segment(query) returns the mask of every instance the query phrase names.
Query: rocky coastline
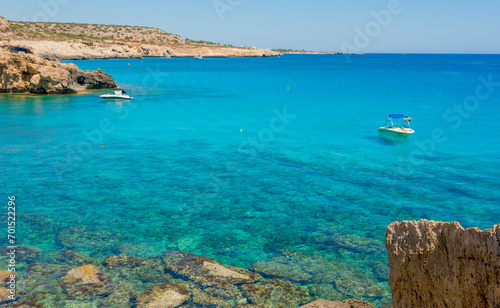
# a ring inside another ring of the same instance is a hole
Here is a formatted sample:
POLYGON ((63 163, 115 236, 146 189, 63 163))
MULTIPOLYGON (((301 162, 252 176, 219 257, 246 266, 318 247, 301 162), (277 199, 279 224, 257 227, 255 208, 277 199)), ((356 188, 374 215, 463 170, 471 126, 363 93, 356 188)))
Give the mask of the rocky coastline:
POLYGON ((312 51, 284 51, 286 52, 282 52, 282 54, 295 55, 362 55, 362 53, 355 53, 335 52, 330 52, 312 51))
POLYGON ((142 27, 98 25, 80 24, 13 22, 0 17, 0 49, 12 52, 22 52, 39 56, 45 59, 54 60, 112 59, 132 59, 148 57, 192 57, 200 55, 204 57, 270 57, 282 55, 281 53, 266 49, 228 46, 217 44, 189 44, 179 36, 165 32, 159 29, 142 27))
POLYGON ((91 89, 107 89, 117 87, 117 84, 111 76, 99 69, 96 71, 82 71, 74 64, 66 64, 42 59, 40 57, 22 52, 18 53, 13 53, 4 51, 0 51, 0 93, 22 93, 45 94, 71 94, 91 89))
POLYGON ((0 41, 0 48, 12 52, 17 52, 21 51, 30 54, 36 55, 45 59, 56 60, 80 60, 103 59, 135 59, 149 57, 178 57, 191 58, 198 55, 209 58, 214 57, 224 58, 231 57, 270 57, 282 55, 279 53, 266 49, 213 46, 181 45, 171 45, 165 46, 132 42, 123 42, 103 44, 94 44, 90 46, 81 42, 62 42, 42 40, 13 39, 9 41, 0 41))
MULTIPOLYGON (((44 307, 56 303, 60 307, 86 307, 90 305, 101 307, 160 307, 164 308, 175 307, 246 307, 253 308, 330 307, 345 308, 349 307, 374 308, 370 304, 360 301, 327 301, 314 298, 307 290, 289 280, 276 278, 267 278, 256 272, 246 269, 222 264, 211 258, 173 250, 167 250, 159 257, 141 257, 124 254, 109 256, 99 263, 84 253, 71 250, 63 250, 43 255, 39 249, 20 245, 17 250, 17 260, 27 268, 20 275, 14 274, 17 285, 17 293, 14 297, 9 294, 9 281, 11 273, 7 271, 0 271, 0 307, 44 307)), ((1 248, 3 253, 8 248, 1 248)))
MULTIPOLYGON (((16 260, 19 274, 0 270, 0 307, 52 307, 56 302, 58 307, 203 307, 300 308, 373 308, 372 304, 355 299, 327 301, 318 296, 314 290, 321 285, 307 287, 300 283, 312 278, 306 273, 294 273, 291 268, 296 265, 284 263, 285 271, 273 260, 266 266, 262 263, 253 265, 249 269, 223 264, 211 258, 175 250, 167 250, 157 256, 140 256, 129 254, 136 244, 127 248, 107 231, 98 232, 90 227, 69 226, 58 231, 56 243, 61 249, 45 252, 35 247, 19 246, 16 250, 16 260), (119 253, 107 255, 104 259, 92 257, 81 251, 93 246, 102 252, 110 250, 119 253), (16 298, 9 297, 9 279, 16 280, 16 298)), ((392 292, 392 307, 498 307, 500 287, 500 224, 489 230, 482 231, 476 228, 464 229, 457 223, 446 223, 423 220, 396 222, 387 227, 386 244, 389 258, 390 276, 389 285, 392 292)), ((336 272, 327 268, 316 275, 331 276, 337 288, 341 288, 343 282, 336 272)), ((352 274, 346 288, 356 288, 358 276, 352 274)), ((6 262, 8 247, 0 248, 0 262, 6 262)), ((317 263, 311 255, 301 262, 317 263)))

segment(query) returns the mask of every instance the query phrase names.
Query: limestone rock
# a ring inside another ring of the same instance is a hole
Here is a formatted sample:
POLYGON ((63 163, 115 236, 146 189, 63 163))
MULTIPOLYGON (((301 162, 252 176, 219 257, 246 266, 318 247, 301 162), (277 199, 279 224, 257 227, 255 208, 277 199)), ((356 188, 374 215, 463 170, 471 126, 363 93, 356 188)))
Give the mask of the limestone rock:
POLYGON ((103 275, 103 274, 95 265, 84 265, 70 270, 65 276, 61 278, 61 284, 66 291, 75 299, 89 299, 94 297, 97 295, 104 295, 109 294, 109 279, 103 275))
POLYGON ((17 279, 18 275, 17 273, 3 270, 0 270, 0 284, 2 284, 7 283, 12 277, 10 276, 13 276, 14 279, 17 279))
POLYGON ((186 279, 189 279, 204 286, 221 286, 229 284, 251 283, 263 278, 258 274, 254 273, 245 269, 221 264, 213 259, 188 253, 177 251, 169 250, 162 253, 162 258, 166 266, 167 270, 186 279))
POLYGON ((4 302, 8 302, 12 300, 12 299, 8 297, 14 295, 10 292, 9 285, 9 281, 14 277, 13 279, 17 281, 18 275, 17 273, 8 271, 2 271, 4 270, 0 271, 0 303, 4 302))
POLYGON ((80 42, 69 42, 45 40, 41 39, 31 40, 18 38, 14 38, 9 41, 2 41, 0 47, 13 52, 17 52, 22 51, 26 53, 30 53, 45 59, 56 60, 109 59, 134 59, 146 57, 163 57, 167 55, 174 57, 193 57, 200 54, 204 57, 268 57, 281 55, 281 53, 266 49, 237 47, 189 45, 179 44, 149 44, 134 42, 101 44, 96 42, 93 46, 80 42))
POLYGON ((10 302, 8 301, 13 301, 8 297, 12 295, 10 291, 7 289, 3 287, 0 287, 0 304, 10 302))
POLYGON ((112 77, 99 69, 96 71, 81 71, 75 64, 63 64, 46 60, 34 55, 22 53, 13 53, 0 49, 0 93, 22 93, 27 92, 39 94, 68 94, 87 89, 96 89, 113 88, 117 86, 112 77))
POLYGON ((7 20, 3 17, 0 16, 0 36, 8 34, 10 34, 12 31, 7 20))
POLYGON ((343 302, 337 301, 330 301, 322 300, 320 299, 308 304, 301 307, 302 308, 375 308, 370 304, 362 301, 354 300, 347 300, 343 302))
POLYGON ((136 302, 137 308, 164 308, 177 307, 185 302, 190 296, 188 291, 178 286, 168 283, 157 285, 146 291, 138 296, 136 302))
POLYGON ((496 225, 491 229, 482 231, 477 228, 464 229, 459 223, 450 223, 422 220, 417 222, 411 221, 395 222, 388 226, 386 233, 386 247, 388 251, 390 272, 389 285, 392 291, 392 302, 394 307, 500 307, 500 225, 496 225))

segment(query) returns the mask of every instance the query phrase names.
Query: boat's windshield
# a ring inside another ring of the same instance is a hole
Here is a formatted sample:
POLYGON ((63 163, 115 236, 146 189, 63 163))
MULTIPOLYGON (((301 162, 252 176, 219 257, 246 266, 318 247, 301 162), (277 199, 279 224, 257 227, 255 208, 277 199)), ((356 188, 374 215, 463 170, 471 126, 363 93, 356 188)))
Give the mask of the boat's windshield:
POLYGON ((408 119, 406 118, 396 118, 388 117, 384 125, 384 127, 392 128, 395 127, 399 127, 410 128, 410 123, 408 119))

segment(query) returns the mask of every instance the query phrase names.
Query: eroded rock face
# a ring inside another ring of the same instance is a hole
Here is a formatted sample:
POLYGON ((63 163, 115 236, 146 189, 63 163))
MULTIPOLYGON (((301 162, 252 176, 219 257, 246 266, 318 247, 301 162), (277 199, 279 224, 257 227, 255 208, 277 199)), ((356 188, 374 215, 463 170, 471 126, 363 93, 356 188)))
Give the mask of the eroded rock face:
POLYGON ((448 223, 423 220, 417 222, 413 221, 394 222, 386 230, 386 247, 388 251, 390 271, 389 285, 392 291, 392 302, 394 307, 500 307, 500 225, 496 225, 491 229, 482 231, 477 228, 464 229, 459 223, 448 223))
POLYGON ((12 31, 7 20, 4 18, 0 16, 0 35, 10 34, 12 31))
POLYGON ((46 60, 34 55, 22 53, 14 53, 4 50, 0 50, 0 93, 23 93, 27 92, 39 94, 69 94, 88 89, 98 89, 113 88, 117 86, 112 77, 99 69, 96 71, 82 71, 74 64, 63 64, 46 60))

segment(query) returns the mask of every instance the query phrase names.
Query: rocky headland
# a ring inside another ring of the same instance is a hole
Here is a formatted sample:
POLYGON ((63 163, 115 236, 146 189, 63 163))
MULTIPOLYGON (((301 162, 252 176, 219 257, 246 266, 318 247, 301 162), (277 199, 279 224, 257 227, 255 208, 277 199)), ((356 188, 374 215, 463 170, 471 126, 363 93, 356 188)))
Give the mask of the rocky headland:
POLYGON ((186 41, 178 35, 168 33, 159 29, 149 27, 64 23, 38 22, 22 22, 8 21, 0 16, 0 48, 13 52, 23 51, 28 54, 33 54, 46 59, 56 60, 107 59, 157 57, 193 57, 199 55, 206 57, 268 57, 281 55, 280 53, 267 49, 244 47, 237 47, 207 42, 186 41))
POLYGON ((108 74, 99 69, 96 71, 82 71, 74 64, 67 64, 46 60, 34 55, 23 53, 25 52, 15 53, 0 50, 0 93, 22 93, 45 94, 70 94, 89 89, 102 89, 113 88, 117 86, 113 78, 108 74))
POLYGON ((500 307, 500 224, 490 229, 482 231, 477 228, 464 229, 458 222, 451 223, 422 220, 414 221, 393 222, 387 229, 386 236, 386 247, 388 251, 390 274, 389 285, 392 292, 392 302, 394 307, 500 307))

